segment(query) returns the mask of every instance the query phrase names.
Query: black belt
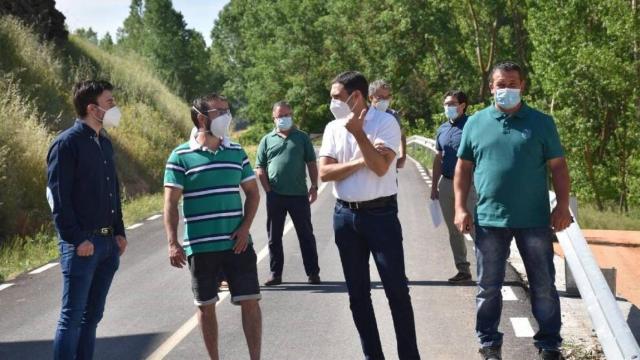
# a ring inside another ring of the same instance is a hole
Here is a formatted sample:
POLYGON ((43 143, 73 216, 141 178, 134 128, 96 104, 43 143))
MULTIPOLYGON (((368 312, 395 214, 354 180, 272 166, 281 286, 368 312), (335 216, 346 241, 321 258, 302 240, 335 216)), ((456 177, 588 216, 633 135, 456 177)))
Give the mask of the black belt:
POLYGON ((112 236, 114 231, 113 228, 114 227, 103 227, 105 228, 100 228, 93 231, 94 236, 95 235, 102 236, 112 236))
POLYGON ((374 199, 366 201, 356 202, 348 202, 337 198, 337 202, 345 207, 353 210, 366 209, 378 208, 386 206, 395 203, 396 199, 396 195, 390 195, 392 196, 381 197, 374 199))

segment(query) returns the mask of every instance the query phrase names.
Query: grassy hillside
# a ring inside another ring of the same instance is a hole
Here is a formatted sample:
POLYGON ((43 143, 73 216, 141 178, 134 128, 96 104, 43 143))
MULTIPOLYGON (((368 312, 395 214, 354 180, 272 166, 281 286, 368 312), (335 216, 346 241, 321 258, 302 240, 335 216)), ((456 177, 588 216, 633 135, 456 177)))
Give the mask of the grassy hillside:
POLYGON ((44 190, 46 185, 45 160, 49 144, 58 132, 69 126, 74 120, 71 93, 72 84, 81 79, 98 78, 109 81, 115 86, 114 95, 123 115, 120 127, 110 131, 116 150, 116 161, 126 203, 125 216, 131 221, 137 220, 126 209, 148 210, 148 206, 157 206, 159 202, 145 197, 137 205, 134 200, 144 194, 156 193, 161 190, 164 163, 170 151, 184 140, 191 126, 187 104, 168 90, 153 74, 143 61, 128 54, 111 54, 79 38, 71 37, 68 43, 59 48, 40 42, 32 31, 13 18, 3 16, 0 20, 0 46, 3 50, 0 59, 0 112, 3 118, 0 122, 0 279, 19 270, 14 263, 22 252, 39 252, 42 258, 33 260, 34 264, 19 263, 18 268, 27 268, 55 256, 55 245, 48 206, 45 200, 44 190))

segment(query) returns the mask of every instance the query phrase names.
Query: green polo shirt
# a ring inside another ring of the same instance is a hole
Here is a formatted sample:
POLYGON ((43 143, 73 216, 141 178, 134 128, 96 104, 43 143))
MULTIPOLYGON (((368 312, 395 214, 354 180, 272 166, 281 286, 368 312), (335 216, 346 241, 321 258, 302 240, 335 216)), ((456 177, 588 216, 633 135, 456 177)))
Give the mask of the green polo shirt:
POLYGON ((476 209, 476 223, 482 226, 524 228, 550 226, 550 208, 548 192, 548 180, 547 161, 554 158, 563 157, 564 154, 553 118, 522 103, 521 109, 511 116, 498 110, 493 104, 470 117, 464 129, 458 153, 459 158, 475 163, 474 178, 478 199, 476 209))
POLYGON ((258 147, 256 159, 257 167, 267 170, 268 177, 271 188, 275 193, 283 195, 307 195, 308 191, 306 181, 306 164, 316 160, 315 152, 309 136, 305 133, 295 128, 294 127, 286 138, 280 135, 274 130, 262 138, 258 147))
POLYGON ((164 186, 183 189, 184 237, 183 246, 187 255, 199 253, 231 250, 236 242, 230 237, 243 220, 243 206, 240 194, 240 184, 256 178, 245 151, 239 145, 226 140, 215 152, 202 148, 192 138, 190 142, 178 146, 170 155, 165 168, 164 186))

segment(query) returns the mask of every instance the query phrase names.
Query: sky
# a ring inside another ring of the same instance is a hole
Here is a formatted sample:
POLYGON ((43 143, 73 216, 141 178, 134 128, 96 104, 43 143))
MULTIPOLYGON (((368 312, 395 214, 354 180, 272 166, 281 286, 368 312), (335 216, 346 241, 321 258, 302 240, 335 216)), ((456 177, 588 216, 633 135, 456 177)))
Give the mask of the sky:
MULTIPOLYGON (((123 23, 129 12, 130 0, 112 0, 102 1, 80 0, 56 0, 56 8, 65 15, 68 29, 72 32, 77 29, 91 27, 102 38, 106 32, 110 33, 115 40, 116 31, 123 23)), ((174 9, 182 13, 189 28, 193 28, 202 33, 208 46, 211 42, 210 33, 219 12, 230 0, 172 0, 174 9)))

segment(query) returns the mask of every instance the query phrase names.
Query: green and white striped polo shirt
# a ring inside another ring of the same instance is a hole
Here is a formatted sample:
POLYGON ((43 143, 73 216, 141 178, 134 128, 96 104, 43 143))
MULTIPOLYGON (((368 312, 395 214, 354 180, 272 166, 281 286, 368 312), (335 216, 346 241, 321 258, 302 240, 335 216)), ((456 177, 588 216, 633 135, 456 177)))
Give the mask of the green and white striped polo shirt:
POLYGON ((190 142, 178 146, 170 155, 165 168, 164 186, 183 189, 183 209, 185 228, 183 246, 187 255, 198 253, 223 251, 233 249, 234 241, 230 237, 240 224, 243 217, 243 206, 240 194, 240 183, 256 179, 247 155, 240 145, 232 142, 225 138, 217 151, 213 152, 203 147, 191 136, 190 142))

